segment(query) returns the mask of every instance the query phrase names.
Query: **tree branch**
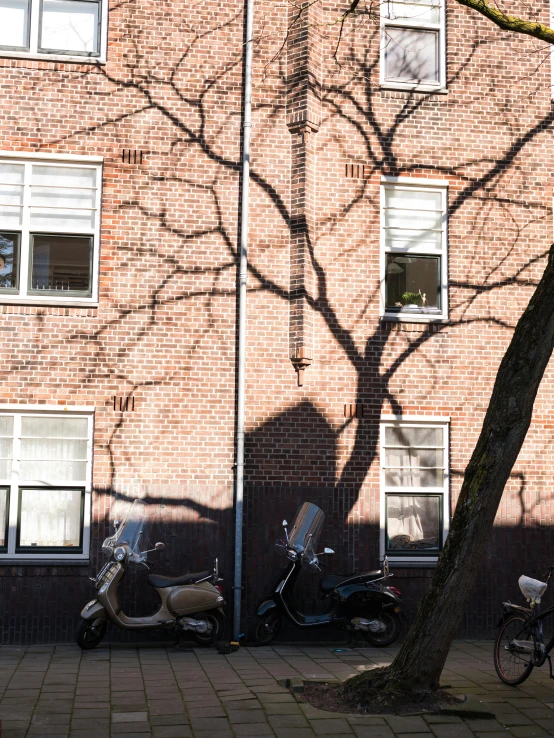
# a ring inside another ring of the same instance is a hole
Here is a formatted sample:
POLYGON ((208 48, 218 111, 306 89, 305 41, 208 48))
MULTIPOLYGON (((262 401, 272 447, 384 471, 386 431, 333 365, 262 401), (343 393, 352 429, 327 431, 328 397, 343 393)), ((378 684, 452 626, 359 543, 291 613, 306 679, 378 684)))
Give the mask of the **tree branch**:
POLYGON ((524 20, 518 17, 506 14, 501 11, 495 6, 484 0, 457 0, 458 3, 475 10, 489 19, 503 30, 511 31, 528 35, 554 45, 554 30, 544 24, 533 21, 524 20))

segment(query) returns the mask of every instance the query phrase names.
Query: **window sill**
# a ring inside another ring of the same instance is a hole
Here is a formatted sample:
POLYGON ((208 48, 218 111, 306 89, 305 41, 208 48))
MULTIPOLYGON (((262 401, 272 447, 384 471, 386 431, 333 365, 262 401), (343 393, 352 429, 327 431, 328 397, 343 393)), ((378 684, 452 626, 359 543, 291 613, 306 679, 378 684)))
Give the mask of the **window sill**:
POLYGON ((0 557, 0 568, 4 566, 53 566, 58 567, 62 566, 83 567, 88 567, 90 563, 90 560, 88 556, 80 559, 70 558, 72 559, 59 559, 61 558, 51 559, 38 556, 35 558, 7 558, 0 557))
POLYGON ((443 95, 448 94, 448 89, 444 87, 440 87, 429 85, 415 85, 396 83, 390 83, 384 82, 379 85, 381 90, 421 93, 427 94, 432 93, 443 95))
POLYGON ((418 558, 412 557, 414 558, 389 558, 390 555, 387 555, 388 564, 390 568, 435 568, 439 557, 418 558))
POLYGON ((98 57, 75 56, 60 54, 48 54, 32 53, 4 50, 0 50, 0 59, 12 59, 38 61, 65 62, 75 64, 79 64, 93 66, 104 66, 107 62, 106 58, 98 57))
POLYGON ((29 306, 34 305, 38 306, 61 307, 96 308, 100 307, 98 300, 87 300, 75 298, 67 298, 63 299, 51 297, 38 298, 24 297, 11 298, 6 295, 0 294, 0 305, 16 305, 29 306))
POLYGON ((405 314, 387 314, 380 316, 380 321, 383 322, 399 323, 397 322, 418 323, 438 323, 447 324, 451 322, 448 317, 440 315, 431 315, 423 313, 407 313, 405 314))

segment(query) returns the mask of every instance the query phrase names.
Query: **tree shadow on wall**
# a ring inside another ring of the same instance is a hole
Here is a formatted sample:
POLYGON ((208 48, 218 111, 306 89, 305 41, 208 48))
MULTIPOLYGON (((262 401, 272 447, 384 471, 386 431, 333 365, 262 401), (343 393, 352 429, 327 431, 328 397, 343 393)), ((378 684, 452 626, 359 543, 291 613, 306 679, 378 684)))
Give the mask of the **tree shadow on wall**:
MULTIPOLYGON (((305 613, 320 612, 326 608, 319 589, 319 581, 324 574, 331 573, 347 574, 353 572, 355 563, 349 553, 348 541, 355 529, 345 524, 342 494, 337 486, 337 434, 320 411, 310 402, 306 401, 290 407, 249 432, 245 439, 246 468, 243 543, 244 562, 243 601, 245 619, 251 619, 259 602, 271 593, 275 581, 287 561, 274 551, 274 543, 283 536, 283 518, 291 524, 299 506, 304 502, 313 502, 325 512, 325 524, 319 540, 318 551, 327 546, 334 549, 335 555, 321 558, 329 565, 319 576, 302 571, 295 592, 299 609, 305 613)), ((370 525, 362 528, 363 561, 378 565, 378 527, 370 525)), ((283 629, 282 637, 286 639, 308 638, 306 631, 292 628, 283 629)), ((325 631, 319 631, 324 638, 325 631)))

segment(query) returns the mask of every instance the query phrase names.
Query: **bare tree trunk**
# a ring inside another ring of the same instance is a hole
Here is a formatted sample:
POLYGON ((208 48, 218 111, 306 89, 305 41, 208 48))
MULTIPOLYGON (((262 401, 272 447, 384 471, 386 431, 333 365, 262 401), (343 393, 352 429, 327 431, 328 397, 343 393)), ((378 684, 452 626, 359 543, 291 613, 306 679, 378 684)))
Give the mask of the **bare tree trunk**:
MULTIPOLYGON (((539 386, 553 350, 554 334, 554 244, 550 250, 547 267, 537 288, 515 329, 513 337, 500 365, 480 436, 466 471, 447 540, 439 559, 430 587, 421 602, 413 626, 392 665, 379 679, 380 689, 388 687, 391 693, 407 691, 426 692, 436 688, 449 650, 458 628, 476 576, 480 568, 485 548, 505 486, 523 443, 531 421, 534 402, 539 386)), ((361 699, 377 675, 372 680, 372 671, 350 679, 344 686, 345 694, 361 699)))

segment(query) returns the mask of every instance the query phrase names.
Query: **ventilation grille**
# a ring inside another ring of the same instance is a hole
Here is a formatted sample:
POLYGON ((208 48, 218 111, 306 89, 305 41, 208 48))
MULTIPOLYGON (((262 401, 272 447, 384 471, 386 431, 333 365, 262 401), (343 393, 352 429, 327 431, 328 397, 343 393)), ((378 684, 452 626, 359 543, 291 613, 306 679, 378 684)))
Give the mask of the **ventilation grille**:
POLYGON ((353 403, 349 404, 344 404, 344 418, 362 418, 364 414, 364 405, 360 403, 353 403))
POLYGON ((345 174, 346 178, 365 179, 369 178, 370 172, 370 167, 366 165, 353 163, 345 163, 345 174))
POLYGON ((143 150, 122 149, 121 153, 122 163, 127 164, 141 165, 143 162, 143 150))
POLYGON ((135 400, 134 396, 113 396, 113 410, 121 412, 130 412, 134 411, 135 407, 135 400))

